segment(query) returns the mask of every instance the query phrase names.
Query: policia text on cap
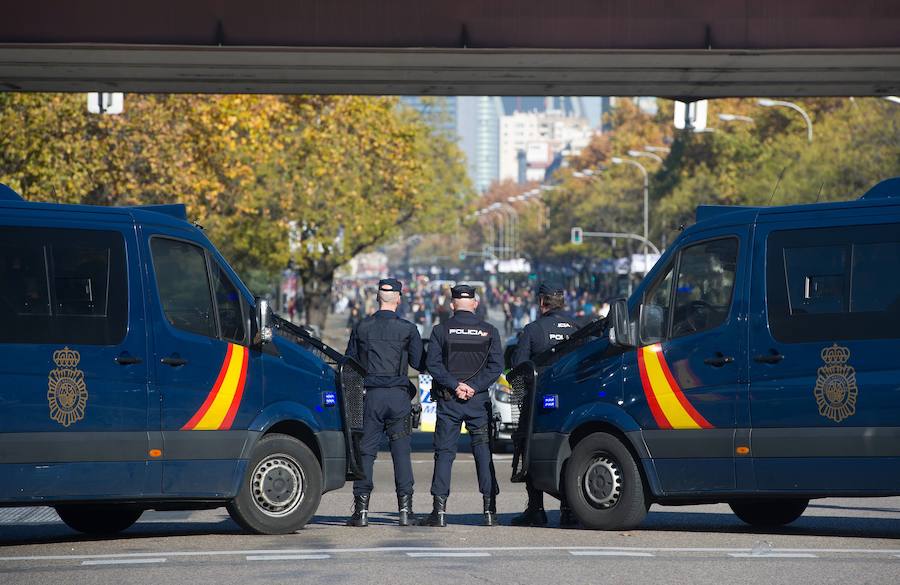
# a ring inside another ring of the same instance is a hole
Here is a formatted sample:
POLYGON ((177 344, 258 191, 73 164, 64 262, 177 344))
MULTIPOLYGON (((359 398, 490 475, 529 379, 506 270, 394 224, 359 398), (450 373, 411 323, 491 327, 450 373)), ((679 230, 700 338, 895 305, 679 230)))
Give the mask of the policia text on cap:
POLYGON ((502 370, 502 354, 500 337, 496 328, 477 317, 475 313, 478 303, 473 287, 462 284, 451 288, 453 316, 433 329, 427 355, 427 367, 434 380, 432 395, 438 399, 436 428, 434 436, 435 464, 431 488, 433 499, 433 510, 424 523, 431 526, 446 526, 446 504, 450 491, 451 472, 462 424, 465 423, 471 438, 471 446, 476 466, 478 482, 484 505, 484 524, 488 526, 496 524, 496 496, 499 492, 489 444, 489 432, 492 409, 488 389, 498 378, 502 370))
POLYGON ((396 311, 401 299, 402 284, 396 279, 384 279, 379 282, 378 292, 379 310, 356 325, 351 334, 346 354, 360 362, 366 373, 364 381, 366 392, 364 407, 363 432, 360 444, 360 449, 365 478, 354 483, 354 511, 347 524, 351 526, 367 526, 370 494, 373 488, 373 466, 382 437, 386 432, 389 439, 394 471, 399 513, 399 525, 404 526, 416 523, 412 513, 412 501, 414 482, 411 460, 411 395, 417 395, 417 391, 411 384, 408 377, 408 366, 422 371, 423 344, 415 325, 398 317, 396 311))

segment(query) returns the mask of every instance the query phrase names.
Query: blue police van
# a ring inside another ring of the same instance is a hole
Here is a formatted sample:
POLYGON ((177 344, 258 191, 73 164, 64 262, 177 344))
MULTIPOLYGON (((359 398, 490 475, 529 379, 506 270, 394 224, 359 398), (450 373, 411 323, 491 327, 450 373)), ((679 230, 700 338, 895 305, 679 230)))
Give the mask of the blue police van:
POLYGON ((588 528, 618 530, 639 526, 652 502, 666 505, 726 502, 740 519, 752 525, 784 525, 801 517, 810 499, 832 496, 887 496, 900 494, 900 178, 882 182, 857 201, 764 208, 699 207, 696 224, 684 230, 628 300, 615 301, 608 319, 586 327, 572 339, 507 375, 522 409, 514 459, 514 482, 530 475, 538 489, 565 496, 581 523, 588 528))
POLYGON ((322 494, 361 474, 354 438, 361 426, 362 378, 360 367, 299 328, 270 313, 264 300, 255 299, 200 229, 187 222, 184 205, 111 208, 26 202, 6 187, 0 186, 0 506, 51 505, 72 529, 93 533, 116 532, 131 526, 145 510, 199 509, 225 506, 241 527, 259 533, 286 533, 302 528, 315 512, 322 494))

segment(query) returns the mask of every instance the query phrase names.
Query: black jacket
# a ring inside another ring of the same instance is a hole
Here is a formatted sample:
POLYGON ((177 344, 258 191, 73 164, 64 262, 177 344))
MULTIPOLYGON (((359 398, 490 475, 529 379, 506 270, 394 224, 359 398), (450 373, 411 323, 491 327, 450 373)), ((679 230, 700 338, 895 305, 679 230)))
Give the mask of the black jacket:
POLYGON ((574 319, 559 311, 551 311, 525 327, 519 337, 512 359, 513 367, 531 359, 538 354, 569 338, 579 328, 574 319))
POLYGON ((495 327, 476 317, 474 313, 467 311, 457 311, 450 319, 435 326, 432 331, 427 358, 427 367, 435 382, 452 391, 463 381, 480 393, 486 393, 502 372, 502 353, 500 335, 495 327))
POLYGON ((380 310, 359 322, 352 332, 348 344, 346 354, 355 359, 362 365, 367 374, 364 381, 365 387, 405 387, 409 385, 408 366, 422 371, 423 345, 417 329, 414 324, 400 318, 392 311, 380 310))

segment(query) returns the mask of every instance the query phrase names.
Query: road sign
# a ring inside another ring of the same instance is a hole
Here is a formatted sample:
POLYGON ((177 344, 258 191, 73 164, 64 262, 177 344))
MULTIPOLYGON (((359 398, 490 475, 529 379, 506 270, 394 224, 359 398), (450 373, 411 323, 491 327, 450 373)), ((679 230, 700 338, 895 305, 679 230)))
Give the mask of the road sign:
POLYGON ((571 227, 571 243, 577 245, 581 245, 583 242, 583 232, 582 228, 578 227, 571 227))
POLYGON ((683 129, 687 128, 696 131, 700 131, 706 129, 708 106, 708 100, 701 100, 688 103, 680 101, 675 101, 674 108, 674 124, 677 129, 683 129))
POLYGON ((89 113, 98 114, 121 114, 124 110, 124 93, 101 93, 93 92, 88 94, 88 109, 89 113))

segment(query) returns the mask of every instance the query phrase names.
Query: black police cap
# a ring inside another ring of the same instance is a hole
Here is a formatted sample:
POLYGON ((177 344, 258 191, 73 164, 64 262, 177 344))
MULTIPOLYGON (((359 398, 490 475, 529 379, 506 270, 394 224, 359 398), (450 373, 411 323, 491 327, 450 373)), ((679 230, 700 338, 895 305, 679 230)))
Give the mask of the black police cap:
POLYGON ((558 283, 549 281, 545 281, 540 284, 538 291, 538 295, 544 295, 548 296, 562 294, 564 293, 564 288, 558 283))
POLYGON ((402 292, 402 285, 400 281, 396 279, 392 278, 387 278, 379 281, 378 288, 379 290, 389 292, 402 292))
POLYGON ((458 299, 463 298, 467 298, 474 299, 476 294, 475 290, 472 286, 464 284, 458 284, 451 289, 451 294, 452 298, 458 299))

